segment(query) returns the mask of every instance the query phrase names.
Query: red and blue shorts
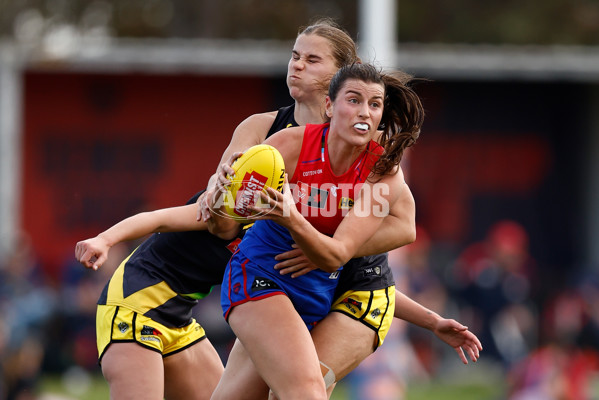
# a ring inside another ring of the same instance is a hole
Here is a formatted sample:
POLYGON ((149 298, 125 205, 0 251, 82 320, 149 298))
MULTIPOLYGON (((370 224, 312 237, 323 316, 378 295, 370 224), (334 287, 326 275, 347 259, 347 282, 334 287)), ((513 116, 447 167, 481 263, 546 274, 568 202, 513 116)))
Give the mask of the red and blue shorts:
POLYGON ((237 251, 227 265, 225 272, 221 290, 221 303, 226 321, 232 309, 236 306, 251 301, 255 301, 276 295, 287 295, 302 319, 310 329, 326 316, 330 310, 338 280, 338 272, 330 273, 319 270, 314 270, 300 277, 292 278, 288 275, 281 275, 272 266, 263 267, 251 261, 241 251, 237 251))

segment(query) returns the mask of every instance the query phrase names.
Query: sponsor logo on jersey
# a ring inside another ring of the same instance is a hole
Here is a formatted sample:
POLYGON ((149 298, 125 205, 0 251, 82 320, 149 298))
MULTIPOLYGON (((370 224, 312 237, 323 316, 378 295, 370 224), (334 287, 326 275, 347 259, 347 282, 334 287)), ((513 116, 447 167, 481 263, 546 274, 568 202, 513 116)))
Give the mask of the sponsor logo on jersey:
POLYGON ((319 169, 307 171, 304 171, 302 174, 302 176, 306 177, 307 176, 311 176, 318 175, 323 173, 323 171, 320 167, 319 169))
POLYGON ((261 277, 256 277, 253 282, 251 288, 252 292, 254 292, 269 289, 280 289, 280 287, 273 281, 269 279, 261 277))
POLYGON ((118 325, 118 328, 121 333, 125 333, 128 330, 129 326, 128 324, 124 322, 120 322, 118 325))
POLYGON ((342 209, 347 210, 352 208, 354 204, 354 200, 348 197, 341 197, 339 203, 339 209, 342 209))
POLYGON ((329 279, 338 279, 339 275, 339 271, 335 271, 333 272, 329 275, 329 279))
POLYGON ((237 193, 236 202, 234 210, 236 214, 243 216, 249 216, 251 213, 248 207, 253 206, 258 196, 258 192, 262 191, 268 180, 268 178, 254 171, 246 173, 242 181, 242 184, 237 193))
POLYGON ((367 267, 363 269, 363 276, 367 277, 368 276, 381 276, 381 267, 379 266, 375 266, 373 267, 367 267))
POLYGON ((151 327, 152 326, 143 325, 141 332, 141 335, 155 335, 153 336, 161 335, 160 331, 155 328, 151 327))

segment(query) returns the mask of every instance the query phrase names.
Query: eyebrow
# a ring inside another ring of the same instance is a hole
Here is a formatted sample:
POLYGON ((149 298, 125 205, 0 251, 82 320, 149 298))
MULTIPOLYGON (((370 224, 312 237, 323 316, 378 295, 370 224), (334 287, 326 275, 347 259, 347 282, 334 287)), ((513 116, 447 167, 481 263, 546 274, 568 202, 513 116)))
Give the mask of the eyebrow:
MULTIPOLYGON (((354 90, 348 89, 346 93, 347 94, 353 94, 357 95, 361 97, 363 97, 361 93, 361 92, 356 91, 354 90)), ((382 96, 376 95, 378 96, 374 96, 373 99, 383 99, 383 96, 382 96)))
MULTIPOLYGON (((324 58, 320 56, 315 54, 309 54, 305 57, 308 59, 312 59, 321 60, 324 58)), ((300 54, 297 50, 293 49, 292 52, 294 54, 299 56, 300 54)))

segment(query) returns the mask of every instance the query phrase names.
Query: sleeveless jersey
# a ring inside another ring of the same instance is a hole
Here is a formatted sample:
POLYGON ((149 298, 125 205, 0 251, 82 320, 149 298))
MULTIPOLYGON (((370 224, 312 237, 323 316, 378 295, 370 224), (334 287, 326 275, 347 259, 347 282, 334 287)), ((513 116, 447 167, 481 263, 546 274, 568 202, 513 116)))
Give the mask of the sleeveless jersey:
POLYGON ((299 126, 299 124, 295 121, 294 117, 295 103, 292 105, 280 108, 278 111, 274 121, 265 138, 271 137, 274 133, 286 128, 299 126))
MULTIPOLYGON (((365 290, 379 290, 394 285, 394 279, 387 260, 387 254, 383 253, 375 256, 361 257, 352 259, 344 266, 340 276, 338 285, 337 292, 340 295, 347 291, 352 290, 362 291, 365 290)), ((294 118, 295 103, 291 105, 279 109, 274 122, 266 137, 267 138, 282 129, 292 126, 299 126, 294 118)))
MULTIPOLYGON (((309 329, 328 314, 331 308, 340 272, 330 273, 317 269, 296 278, 281 274, 273 268, 277 262, 274 257, 283 252, 291 250, 294 242, 288 230, 282 226, 269 220, 258 220, 246 233, 226 269, 221 292, 221 303, 225 320, 235 306, 249 301, 283 293, 289 297, 298 313, 309 329)), ((368 144, 368 150, 364 150, 346 172, 338 176, 332 172, 326 146, 329 124, 306 126, 297 166, 289 185, 300 183, 296 177, 301 177, 303 186, 299 190, 305 190, 305 196, 298 194, 296 205, 300 210, 305 206, 309 211, 305 216, 308 221, 323 233, 332 235, 349 209, 347 205, 351 203, 369 174, 382 149, 374 140, 368 144), (348 201, 339 199, 342 186, 348 201)))
POLYGON ((329 124, 319 125, 307 124, 298 163, 293 176, 290 180, 290 185, 294 184, 295 194, 299 200, 297 206, 302 215, 320 232, 332 235, 343 218, 352 207, 355 197, 370 173, 378 157, 382 152, 382 147, 372 140, 368 145, 366 149, 354 162, 346 172, 338 176, 334 174, 331 168, 328 156, 327 137, 329 129, 329 124))
MULTIPOLYGON (((139 303, 144 302, 142 314, 166 326, 175 328, 185 326, 192 321, 192 309, 199 300, 209 294, 214 285, 221 285, 225 268, 240 241, 244 231, 235 240, 222 240, 206 231, 188 231, 157 233, 153 234, 140 245, 125 261, 122 269, 117 270, 103 290, 98 301, 99 306, 116 303, 138 309, 139 303), (116 299, 108 295, 110 286, 119 286, 119 295, 116 299), (161 295, 157 296, 153 287, 162 287, 164 281, 170 288, 162 290, 161 295), (147 296, 152 296, 152 301, 146 301, 147 296), (168 298, 164 303, 162 297, 168 298)), ((293 117, 294 104, 279 110, 267 137, 288 126, 298 126, 293 117)), ((203 191, 193 196, 186 204, 194 204, 203 191)))
MULTIPOLYGON (((368 144, 368 149, 361 154, 344 174, 338 176, 334 174, 330 166, 327 148, 327 136, 330 124, 315 125, 307 124, 298 161, 294 174, 289 183, 293 187, 296 206, 305 218, 319 231, 325 234, 332 235, 353 203, 355 196, 368 176, 382 149, 376 142, 372 141, 368 144)), ((282 226, 270 220, 258 220, 246 233, 238 248, 249 259, 265 268, 271 268, 276 262, 274 256, 291 249, 294 242, 288 230, 282 226)))

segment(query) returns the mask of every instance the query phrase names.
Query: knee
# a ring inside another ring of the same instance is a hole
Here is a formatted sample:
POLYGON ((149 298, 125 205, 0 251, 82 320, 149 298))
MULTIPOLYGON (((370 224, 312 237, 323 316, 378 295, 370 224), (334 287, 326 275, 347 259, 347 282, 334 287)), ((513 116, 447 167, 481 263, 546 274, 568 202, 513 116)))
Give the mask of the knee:
POLYGON ((274 398, 272 395, 269 399, 288 400, 327 400, 328 398, 325 384, 323 379, 320 375, 319 377, 300 379, 296 380, 292 385, 285 385, 284 387, 280 387, 273 388, 274 398))

